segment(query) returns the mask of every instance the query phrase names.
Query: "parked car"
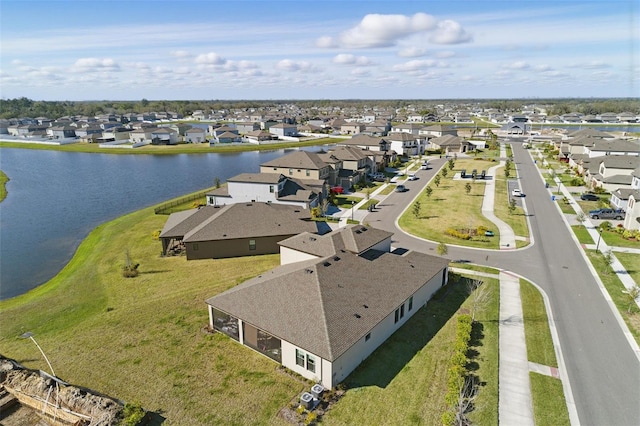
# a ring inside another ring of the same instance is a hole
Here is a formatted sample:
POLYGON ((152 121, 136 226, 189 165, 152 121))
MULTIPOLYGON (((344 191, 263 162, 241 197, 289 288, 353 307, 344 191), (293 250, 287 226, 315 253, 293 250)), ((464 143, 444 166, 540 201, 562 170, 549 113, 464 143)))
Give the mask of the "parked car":
POLYGON ((397 185, 395 189, 395 192, 405 192, 407 190, 405 186, 403 185, 397 185))
POLYGON ((336 187, 331 187, 330 191, 335 194, 343 194, 344 192, 344 188, 340 186, 334 186, 336 187))
POLYGON ((589 217, 593 219, 613 219, 620 220, 624 219, 625 213, 622 209, 616 209, 604 208, 606 209, 601 209, 589 211, 589 217))
POLYGON ((580 197, 581 200, 588 201, 597 201, 600 199, 597 195, 589 193, 583 193, 580 197))
POLYGON ((512 196, 515 197, 522 197, 523 195, 520 189, 517 188, 512 190, 512 196))

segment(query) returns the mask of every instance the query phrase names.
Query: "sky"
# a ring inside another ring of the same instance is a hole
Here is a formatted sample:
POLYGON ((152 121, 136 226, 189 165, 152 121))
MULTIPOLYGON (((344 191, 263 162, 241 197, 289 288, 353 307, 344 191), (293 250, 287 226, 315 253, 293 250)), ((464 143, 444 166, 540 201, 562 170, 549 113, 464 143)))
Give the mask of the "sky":
POLYGON ((581 98, 640 97, 640 0, 573 0, 539 1, 507 0, 338 1, 328 0, 252 1, 234 0, 166 1, 160 0, 96 1, 80 0, 58 1, 0 1, 0 96, 4 99, 23 97, 47 101, 114 100, 250 100, 358 99, 581 98))

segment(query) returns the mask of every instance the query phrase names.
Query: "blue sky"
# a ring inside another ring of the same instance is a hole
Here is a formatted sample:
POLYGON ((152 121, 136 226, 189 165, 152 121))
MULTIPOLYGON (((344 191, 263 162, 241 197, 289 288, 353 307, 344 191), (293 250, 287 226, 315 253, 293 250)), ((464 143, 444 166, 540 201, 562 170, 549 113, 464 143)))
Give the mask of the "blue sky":
POLYGON ((600 97, 640 97, 640 4, 639 0, 577 1, 463 1, 459 0, 415 1, 301 1, 79 1, 1 1, 0 8, 0 94, 3 98, 28 97, 35 100, 286 99, 409 99, 600 97))

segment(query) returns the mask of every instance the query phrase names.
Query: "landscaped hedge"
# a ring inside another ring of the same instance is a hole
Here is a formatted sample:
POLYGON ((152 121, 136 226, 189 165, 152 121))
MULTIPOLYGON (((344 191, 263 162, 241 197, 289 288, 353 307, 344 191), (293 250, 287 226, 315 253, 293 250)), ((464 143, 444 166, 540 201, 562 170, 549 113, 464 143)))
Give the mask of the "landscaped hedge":
POLYGON ((456 339, 453 346, 454 352, 450 359, 450 366, 448 371, 447 392, 445 396, 445 400, 449 408, 442 416, 443 425, 447 426, 451 426, 455 424, 457 415, 456 408, 459 402, 467 374, 467 355, 472 328, 472 317, 467 314, 457 316, 456 333, 456 339))

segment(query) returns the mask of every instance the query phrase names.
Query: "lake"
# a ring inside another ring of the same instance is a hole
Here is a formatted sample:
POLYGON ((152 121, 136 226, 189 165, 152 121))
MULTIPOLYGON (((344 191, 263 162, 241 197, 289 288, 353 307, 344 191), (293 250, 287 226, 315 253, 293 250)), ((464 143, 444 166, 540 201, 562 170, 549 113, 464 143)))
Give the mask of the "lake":
MULTIPOLYGON (((231 177, 243 172, 259 172, 259 165, 294 150, 255 151, 238 153, 223 153, 163 155, 125 155, 78 153, 42 150, 2 148, 0 152, 0 167, 11 180, 7 184, 8 197, 0 204, 0 299, 7 299, 24 293, 51 279, 67 264, 83 239, 97 226, 125 214, 186 194, 214 186, 216 177, 224 182, 231 177)), ((308 147, 304 150, 318 151, 319 147, 308 147)))

